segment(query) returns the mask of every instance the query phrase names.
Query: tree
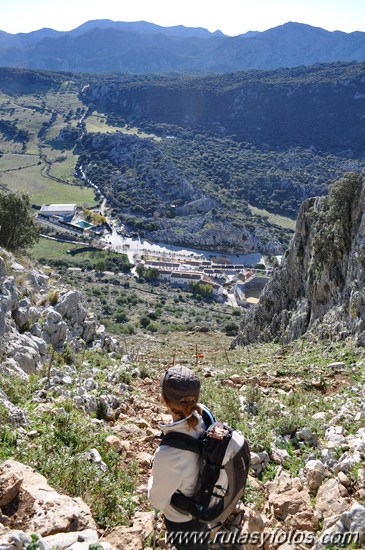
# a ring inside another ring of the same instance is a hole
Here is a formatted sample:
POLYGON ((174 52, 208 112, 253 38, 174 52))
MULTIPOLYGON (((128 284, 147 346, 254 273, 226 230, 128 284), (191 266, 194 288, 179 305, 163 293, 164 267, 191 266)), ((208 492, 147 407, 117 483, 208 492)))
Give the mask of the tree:
POLYGON ((209 284, 203 284, 199 282, 190 282, 189 285, 189 289, 192 293, 194 296, 198 297, 207 298, 211 298, 213 295, 213 287, 209 284))
POLYGON ((143 264, 139 264, 136 269, 137 274, 140 279, 143 279, 148 282, 156 282, 159 278, 159 273, 158 269, 152 267, 148 267, 146 268, 143 264))
POLYGON ((40 227, 36 220, 31 208, 30 197, 28 194, 19 192, 15 193, 11 192, 9 193, 0 193, 0 245, 10 250, 17 250, 26 248, 32 246, 39 238, 40 227))

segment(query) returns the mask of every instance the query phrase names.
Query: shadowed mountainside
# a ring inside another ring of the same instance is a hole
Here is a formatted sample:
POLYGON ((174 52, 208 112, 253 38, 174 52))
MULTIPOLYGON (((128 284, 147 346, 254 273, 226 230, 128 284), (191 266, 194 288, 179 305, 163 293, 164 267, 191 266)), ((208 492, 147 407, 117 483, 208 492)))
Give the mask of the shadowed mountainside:
POLYGON ((338 31, 333 32, 303 24, 291 22, 262 32, 250 32, 234 37, 227 37, 219 31, 212 33, 202 28, 189 28, 181 25, 173 27, 163 27, 142 21, 130 23, 105 20, 87 22, 70 32, 59 32, 52 29, 43 29, 29 33, 10 34, 0 31, 0 65, 26 68, 83 72, 124 72, 137 74, 178 72, 183 73, 209 72, 220 73, 252 69, 267 69, 343 61, 363 61, 365 57, 365 32, 346 33, 338 31))

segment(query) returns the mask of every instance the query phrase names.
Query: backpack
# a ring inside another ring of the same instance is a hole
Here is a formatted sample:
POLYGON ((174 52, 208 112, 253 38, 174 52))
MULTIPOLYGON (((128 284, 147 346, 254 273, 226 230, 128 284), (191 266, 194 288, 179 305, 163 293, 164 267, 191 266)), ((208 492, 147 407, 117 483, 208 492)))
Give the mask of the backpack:
POLYGON ((226 425, 216 421, 206 406, 201 410, 206 429, 198 439, 184 433, 172 432, 165 434, 162 438, 160 445, 165 445, 200 454, 199 469, 199 475, 197 485, 192 496, 188 497, 179 491, 175 492, 171 499, 171 505, 180 512, 190 514, 195 518, 203 522, 216 525, 222 524, 234 510, 237 503, 243 494, 246 484, 250 462, 250 451, 249 446, 242 433, 226 425))

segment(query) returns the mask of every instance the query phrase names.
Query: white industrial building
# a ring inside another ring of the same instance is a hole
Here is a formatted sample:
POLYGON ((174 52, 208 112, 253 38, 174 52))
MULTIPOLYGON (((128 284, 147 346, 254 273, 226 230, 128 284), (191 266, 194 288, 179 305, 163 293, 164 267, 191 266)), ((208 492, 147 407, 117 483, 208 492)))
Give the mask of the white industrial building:
POLYGON ((72 219, 76 212, 76 208, 77 208, 76 204, 46 204, 41 207, 39 214, 48 217, 56 217, 64 219, 72 219))

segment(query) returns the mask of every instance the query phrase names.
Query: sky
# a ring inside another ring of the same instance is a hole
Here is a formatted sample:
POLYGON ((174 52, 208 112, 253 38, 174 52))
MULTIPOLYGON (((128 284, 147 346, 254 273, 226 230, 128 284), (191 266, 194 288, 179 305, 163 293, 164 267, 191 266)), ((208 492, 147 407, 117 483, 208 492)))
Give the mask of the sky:
POLYGON ((47 27, 62 31, 70 30, 89 20, 98 19, 110 19, 116 21, 146 21, 163 26, 184 25, 190 27, 203 27, 212 32, 219 29, 225 34, 235 36, 251 30, 262 31, 292 21, 303 23, 333 31, 338 30, 346 32, 365 31, 365 0, 150 0, 0 0, 0 30, 11 33, 28 32, 47 27))

